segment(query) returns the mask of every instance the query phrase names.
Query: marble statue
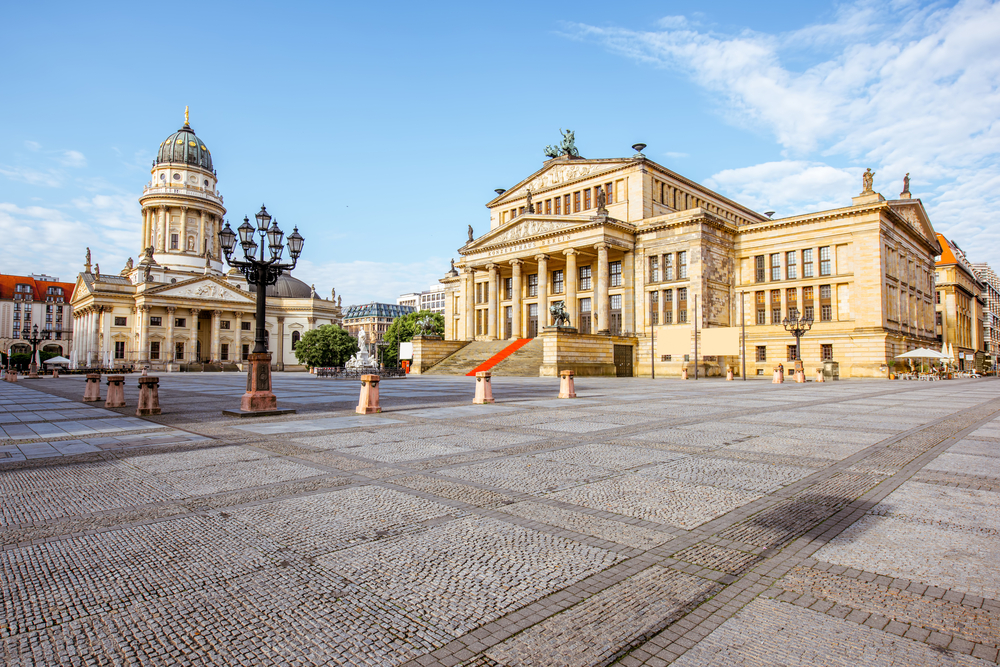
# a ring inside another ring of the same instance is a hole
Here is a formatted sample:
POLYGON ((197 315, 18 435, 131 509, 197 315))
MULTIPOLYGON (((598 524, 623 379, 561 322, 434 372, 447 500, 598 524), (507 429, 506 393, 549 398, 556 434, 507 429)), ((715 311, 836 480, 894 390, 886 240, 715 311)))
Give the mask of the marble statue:
POLYGON ((378 364, 372 357, 369 352, 369 336, 363 328, 358 334, 358 352, 349 359, 345 366, 347 370, 362 373, 378 373, 378 364))
POLYGON ((474 233, 473 228, 470 224, 468 227, 468 243, 469 243, 473 242, 474 238, 474 233))
POLYGON ((873 184, 874 172, 872 172, 870 168, 867 168, 865 173, 863 175, 863 185, 864 189, 863 192, 866 193, 873 192, 873 184))
POLYGON ((909 172, 907 172, 904 177, 903 182, 904 182, 903 193, 909 193, 909 184, 910 180, 909 176, 909 172))
POLYGON ((151 268, 150 264, 146 264, 144 268, 143 275, 143 282, 147 283, 152 281, 151 272, 151 268))
POLYGON ((368 334, 364 329, 360 329, 358 336, 358 345, 359 349, 358 354, 368 356, 368 334))
POLYGON ((310 298, 316 298, 317 294, 316 291, 315 284, 311 284, 311 293, 310 298))
POLYGON ((151 245, 144 249, 143 257, 140 261, 141 265, 142 264, 156 263, 153 258, 154 249, 152 245, 151 245))

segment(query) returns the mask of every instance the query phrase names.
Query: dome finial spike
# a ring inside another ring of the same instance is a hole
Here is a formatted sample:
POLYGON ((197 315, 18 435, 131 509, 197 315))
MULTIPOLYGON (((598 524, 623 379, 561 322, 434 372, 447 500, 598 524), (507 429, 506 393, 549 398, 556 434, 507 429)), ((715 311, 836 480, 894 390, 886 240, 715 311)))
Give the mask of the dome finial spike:
POLYGON ((186 104, 185 109, 184 117, 185 119, 184 125, 189 127, 189 108, 186 104))

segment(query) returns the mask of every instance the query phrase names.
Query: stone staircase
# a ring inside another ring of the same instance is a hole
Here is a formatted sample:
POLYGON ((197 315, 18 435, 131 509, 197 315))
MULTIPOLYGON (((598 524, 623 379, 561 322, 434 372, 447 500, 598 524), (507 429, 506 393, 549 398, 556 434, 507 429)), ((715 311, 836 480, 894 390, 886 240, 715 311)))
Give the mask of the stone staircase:
POLYGON ((543 362, 543 342, 541 338, 536 338, 510 356, 496 364, 490 371, 497 376, 509 376, 538 377, 540 368, 543 362))
POLYGON ((446 358, 423 373, 430 375, 465 375, 470 371, 500 352, 513 341, 499 340, 497 341, 473 341, 446 358))

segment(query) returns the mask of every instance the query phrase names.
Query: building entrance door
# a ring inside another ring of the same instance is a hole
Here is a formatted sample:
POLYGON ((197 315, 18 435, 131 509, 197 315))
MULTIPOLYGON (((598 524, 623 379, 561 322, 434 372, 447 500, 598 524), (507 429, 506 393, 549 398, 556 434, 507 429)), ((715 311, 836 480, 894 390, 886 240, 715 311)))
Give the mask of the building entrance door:
POLYGON ((512 306, 505 306, 505 338, 508 339, 512 338, 513 334, 512 329, 512 306))
POLYGON ((580 310, 579 321, 577 325, 580 334, 590 334, 592 329, 591 324, 591 298, 584 298, 579 300, 579 312, 580 310))
POLYGON ((632 357, 633 347, 628 345, 614 345, 614 361, 617 377, 633 377, 632 357))
POLYGON ((538 303, 534 303, 528 305, 528 328, 527 337, 532 338, 536 337, 538 332, 538 303))

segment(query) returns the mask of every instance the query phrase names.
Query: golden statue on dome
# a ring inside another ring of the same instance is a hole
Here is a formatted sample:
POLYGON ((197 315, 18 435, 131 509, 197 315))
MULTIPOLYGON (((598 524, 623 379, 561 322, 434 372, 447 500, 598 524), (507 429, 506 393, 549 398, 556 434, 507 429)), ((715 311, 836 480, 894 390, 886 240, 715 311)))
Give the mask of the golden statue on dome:
POLYGON ((185 105, 184 120, 184 124, 185 126, 189 126, 189 107, 185 105))

